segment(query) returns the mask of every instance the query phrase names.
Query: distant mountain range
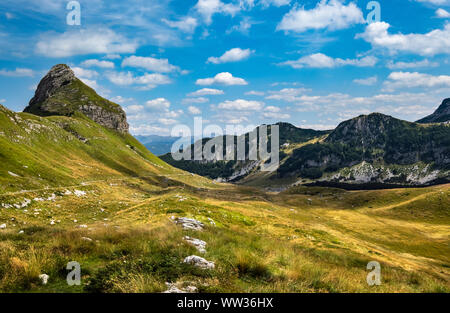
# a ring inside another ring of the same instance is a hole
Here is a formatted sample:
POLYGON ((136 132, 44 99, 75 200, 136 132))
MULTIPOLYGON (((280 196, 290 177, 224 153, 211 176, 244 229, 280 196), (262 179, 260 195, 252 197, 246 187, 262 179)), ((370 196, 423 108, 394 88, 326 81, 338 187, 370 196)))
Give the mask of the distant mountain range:
POLYGON ((335 130, 323 132, 298 128, 288 123, 278 123, 280 130, 280 166, 275 173, 260 172, 260 165, 268 160, 256 161, 175 161, 169 153, 161 158, 176 167, 223 181, 230 181, 242 184, 255 185, 275 188, 299 184, 312 184, 342 186, 352 188, 356 185, 373 186, 417 186, 448 182, 450 170, 450 126, 449 121, 450 99, 445 99, 435 113, 415 123, 400 120, 390 116, 378 113, 363 115, 341 123, 335 130))
POLYGON ((171 152, 172 145, 178 140, 181 138, 179 137, 162 136, 154 135, 150 135, 146 136, 142 135, 138 135, 134 137, 141 142, 145 147, 151 151, 156 155, 161 155, 166 154, 171 152))
POLYGON ((442 103, 434 113, 424 118, 417 121, 419 123, 448 123, 450 120, 450 98, 446 98, 448 99, 444 99, 442 103))

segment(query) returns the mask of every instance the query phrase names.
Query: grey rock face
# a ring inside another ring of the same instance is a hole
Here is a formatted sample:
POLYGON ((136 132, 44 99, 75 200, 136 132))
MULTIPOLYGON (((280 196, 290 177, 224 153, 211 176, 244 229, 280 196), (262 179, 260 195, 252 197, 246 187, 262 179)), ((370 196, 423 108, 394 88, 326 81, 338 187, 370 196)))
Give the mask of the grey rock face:
POLYGON ((129 124, 127 123, 125 111, 121 110, 121 112, 114 112, 108 111, 99 106, 93 105, 84 105, 80 107, 80 111, 88 117, 99 124, 104 126, 108 128, 117 130, 122 133, 127 133, 129 128, 129 124))
POLYGON ((29 107, 31 107, 46 100, 48 98, 55 94, 56 91, 61 87, 70 83, 76 79, 75 75, 71 68, 64 64, 59 64, 54 66, 40 82, 34 96, 29 103, 29 107))

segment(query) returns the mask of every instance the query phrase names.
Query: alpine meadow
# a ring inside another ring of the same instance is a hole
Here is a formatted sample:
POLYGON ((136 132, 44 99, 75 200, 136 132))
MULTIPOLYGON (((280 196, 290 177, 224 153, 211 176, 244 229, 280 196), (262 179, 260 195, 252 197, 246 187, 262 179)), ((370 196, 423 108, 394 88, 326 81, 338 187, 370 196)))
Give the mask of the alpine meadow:
POLYGON ((450 1, 414 1, 310 0, 198 0, 128 1, 2 0, 0 7, 0 239, 0 293, 180 293, 191 294, 232 293, 240 294, 319 293, 450 293, 450 95, 450 1))

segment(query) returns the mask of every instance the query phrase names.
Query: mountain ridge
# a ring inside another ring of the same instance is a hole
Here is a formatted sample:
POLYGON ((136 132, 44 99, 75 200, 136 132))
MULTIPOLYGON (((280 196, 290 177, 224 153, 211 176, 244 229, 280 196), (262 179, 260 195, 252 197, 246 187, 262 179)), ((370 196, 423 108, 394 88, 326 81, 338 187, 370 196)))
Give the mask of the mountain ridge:
POLYGON ((417 123, 446 123, 450 122, 450 98, 447 98, 443 100, 441 105, 435 110, 435 112, 430 115, 423 118, 417 121, 417 123))
MULTIPOLYGON (((368 115, 362 115, 342 122, 333 130, 308 138, 300 138, 296 141, 287 143, 280 130, 280 165, 277 171, 271 174, 259 172, 258 168, 262 161, 244 162, 244 166, 237 167, 229 161, 219 161, 215 164, 210 162, 201 162, 185 161, 174 162, 168 153, 162 159, 176 167, 220 180, 233 181, 240 184, 261 185, 267 186, 284 184, 306 184, 322 182, 349 184, 406 185, 417 186, 449 181, 450 159, 450 125, 442 124, 423 124, 405 121, 380 113, 373 113, 368 115)), ((279 123, 277 125, 291 125, 279 123)))

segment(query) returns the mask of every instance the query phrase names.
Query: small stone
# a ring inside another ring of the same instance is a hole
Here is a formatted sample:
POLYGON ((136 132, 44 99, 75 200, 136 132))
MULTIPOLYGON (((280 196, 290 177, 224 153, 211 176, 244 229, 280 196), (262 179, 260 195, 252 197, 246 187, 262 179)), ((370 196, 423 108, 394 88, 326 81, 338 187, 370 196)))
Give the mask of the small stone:
POLYGON ((215 266, 214 262, 207 261, 207 260, 203 258, 198 256, 192 255, 193 256, 189 256, 184 259, 183 263, 190 264, 203 269, 213 269, 216 267, 215 266))
POLYGON ((183 229, 188 230, 197 230, 195 231, 203 230, 204 226, 205 225, 201 222, 197 220, 190 218, 182 217, 184 218, 178 218, 174 219, 174 220, 176 224, 181 224, 183 228, 183 229))
POLYGON ((39 279, 40 279, 42 284, 45 285, 48 283, 49 276, 46 274, 41 274, 40 276, 39 274, 39 279))
POLYGON ((183 288, 179 288, 176 284, 166 282, 166 286, 168 287, 168 290, 167 290, 162 293, 194 293, 198 291, 197 287, 193 286, 188 286, 183 288))
POLYGON ((182 238, 190 244, 197 248, 197 250, 201 253, 206 253, 206 247, 207 243, 206 242, 199 239, 188 237, 190 236, 184 236, 186 237, 182 238))

